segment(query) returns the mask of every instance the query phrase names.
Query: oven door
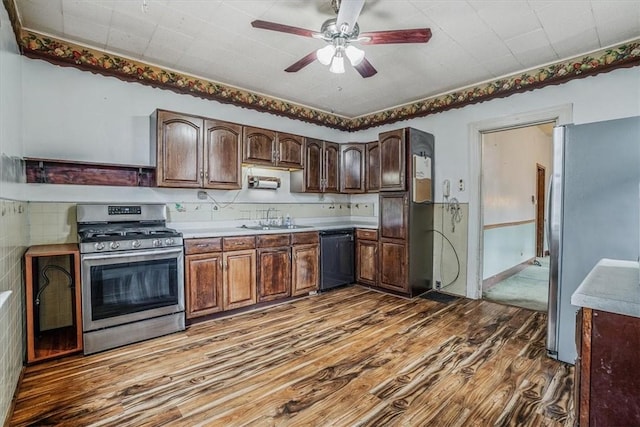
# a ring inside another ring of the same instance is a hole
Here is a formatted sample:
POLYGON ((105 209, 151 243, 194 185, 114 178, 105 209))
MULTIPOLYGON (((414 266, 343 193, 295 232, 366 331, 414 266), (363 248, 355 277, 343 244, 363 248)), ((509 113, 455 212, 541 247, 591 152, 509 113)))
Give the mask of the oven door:
POLYGON ((178 312, 184 311, 184 260, 182 247, 101 254, 82 254, 82 291, 83 331, 86 332, 178 312))

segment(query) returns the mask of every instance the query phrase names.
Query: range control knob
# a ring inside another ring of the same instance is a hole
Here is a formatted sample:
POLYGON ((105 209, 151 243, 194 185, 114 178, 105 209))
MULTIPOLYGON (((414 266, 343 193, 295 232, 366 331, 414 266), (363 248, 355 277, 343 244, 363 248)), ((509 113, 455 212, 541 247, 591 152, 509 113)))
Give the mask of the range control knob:
POLYGON ((135 248, 139 248, 141 246, 141 242, 138 240, 134 240, 132 243, 132 247, 135 248))
POLYGON ((104 249, 105 247, 104 243, 102 242, 98 242, 94 244, 94 248, 99 251, 104 249))
POLYGON ((159 239, 154 239, 152 243, 153 247, 161 247, 162 245, 162 241, 159 239))
POLYGON ((169 245, 173 245, 174 243, 174 239, 172 238, 168 238, 165 240, 165 244, 169 246, 169 245))
POLYGON ((114 250, 119 248, 120 246, 119 242, 113 241, 115 242, 111 242, 110 247, 111 249, 115 249, 114 250))

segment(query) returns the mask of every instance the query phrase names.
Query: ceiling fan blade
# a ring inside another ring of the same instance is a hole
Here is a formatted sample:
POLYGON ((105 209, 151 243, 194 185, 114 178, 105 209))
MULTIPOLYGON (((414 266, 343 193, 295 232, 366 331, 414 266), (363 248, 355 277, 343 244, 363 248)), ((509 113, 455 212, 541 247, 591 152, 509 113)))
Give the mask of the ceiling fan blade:
POLYGON ((365 57, 358 65, 354 66, 354 67, 360 74, 363 78, 367 78, 372 76, 376 74, 378 72, 377 71, 365 57))
POLYGON ((363 7, 366 0, 342 0, 340 3, 336 24, 338 30, 343 30, 343 26, 345 25, 348 27, 343 31, 347 33, 352 31, 355 25, 363 7))
POLYGON ((292 34, 307 37, 316 37, 321 36, 320 33, 310 30, 302 28, 281 24, 276 23, 268 21, 259 20, 255 20, 251 22, 252 27, 257 28, 280 32, 292 34))
POLYGON ((316 51, 313 51, 298 61, 287 68, 284 70, 287 72, 296 72, 308 65, 317 59, 316 55, 316 51))
POLYGON ((418 29, 392 30, 384 31, 380 31, 361 33, 357 41, 364 45, 381 44, 415 43, 425 43, 429 41, 431 37, 431 30, 428 28, 422 28, 418 29))

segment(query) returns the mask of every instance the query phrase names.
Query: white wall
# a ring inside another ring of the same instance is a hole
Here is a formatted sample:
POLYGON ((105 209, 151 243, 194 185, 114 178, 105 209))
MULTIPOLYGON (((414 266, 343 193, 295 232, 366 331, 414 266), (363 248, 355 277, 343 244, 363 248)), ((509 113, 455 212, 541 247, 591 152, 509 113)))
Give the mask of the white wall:
POLYGON ((537 180, 537 164, 545 166, 545 183, 548 183, 552 165, 552 137, 545 134, 538 126, 526 127, 484 134, 482 140, 482 187, 484 232, 483 247, 483 279, 491 277, 535 257, 535 223, 537 203, 535 199, 537 180))

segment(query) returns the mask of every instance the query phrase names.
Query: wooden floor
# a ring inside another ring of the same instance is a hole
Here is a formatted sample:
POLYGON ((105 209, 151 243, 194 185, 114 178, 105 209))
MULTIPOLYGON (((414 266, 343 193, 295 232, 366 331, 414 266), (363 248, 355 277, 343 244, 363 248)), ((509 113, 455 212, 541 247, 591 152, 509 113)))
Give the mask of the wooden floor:
POLYGON ((407 300, 352 286, 258 311, 192 325, 187 331, 90 356, 75 356, 28 367, 21 385, 10 425, 74 425, 153 426, 164 425, 265 426, 280 425, 323 426, 566 426, 573 425, 572 405, 573 367, 545 357, 546 314, 482 301, 462 300, 448 304, 420 299, 407 300))

